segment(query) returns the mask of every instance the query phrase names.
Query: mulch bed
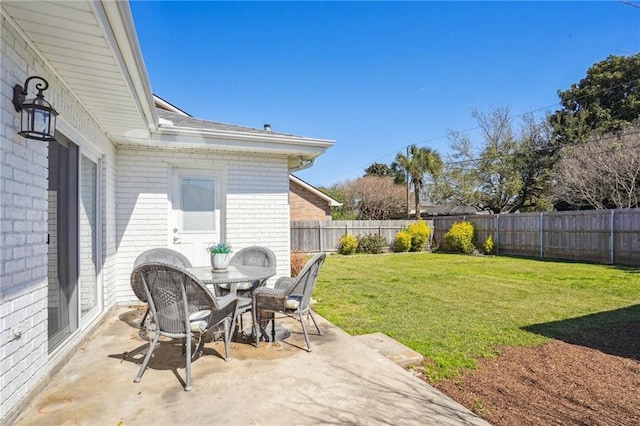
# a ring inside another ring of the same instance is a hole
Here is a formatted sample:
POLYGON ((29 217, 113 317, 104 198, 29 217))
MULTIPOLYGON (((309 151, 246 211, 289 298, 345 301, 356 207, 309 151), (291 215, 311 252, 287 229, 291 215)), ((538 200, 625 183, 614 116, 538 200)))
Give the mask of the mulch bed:
POLYGON ((506 347, 500 349, 500 354, 497 358, 479 360, 478 369, 464 373, 461 377, 432 385, 441 391, 495 425, 640 425, 640 324, 632 323, 605 330, 591 330, 587 337, 559 340, 536 347, 506 347))

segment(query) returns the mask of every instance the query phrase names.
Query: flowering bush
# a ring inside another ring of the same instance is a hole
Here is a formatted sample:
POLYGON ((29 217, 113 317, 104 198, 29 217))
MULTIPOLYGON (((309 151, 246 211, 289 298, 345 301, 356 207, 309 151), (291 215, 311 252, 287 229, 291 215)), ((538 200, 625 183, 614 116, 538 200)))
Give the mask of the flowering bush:
POLYGON ((395 238, 394 251, 399 252, 407 252, 410 250, 411 246, 412 235, 406 230, 401 231, 397 232, 395 238))
POLYGON ((355 236, 350 234, 346 234, 341 237, 339 243, 339 251, 341 254, 348 255, 354 254, 358 246, 358 241, 355 236))
POLYGON ((485 254, 490 255, 494 255, 496 252, 496 246, 491 235, 489 235, 485 241, 483 246, 484 252, 485 254))
POLYGON ((475 250, 474 239, 475 228, 473 223, 468 222, 455 222, 444 236, 444 239, 446 250, 455 253, 471 254, 475 250))
POLYGON ((226 254, 231 253, 231 245, 225 242, 218 242, 220 243, 215 243, 207 247, 206 250, 210 252, 211 254, 222 253, 226 254))
POLYGON ((417 222, 412 224, 407 227, 407 231, 411 236, 411 244, 410 251, 415 252, 419 252, 424 251, 427 245, 429 237, 431 231, 429 227, 424 220, 420 219, 417 222))

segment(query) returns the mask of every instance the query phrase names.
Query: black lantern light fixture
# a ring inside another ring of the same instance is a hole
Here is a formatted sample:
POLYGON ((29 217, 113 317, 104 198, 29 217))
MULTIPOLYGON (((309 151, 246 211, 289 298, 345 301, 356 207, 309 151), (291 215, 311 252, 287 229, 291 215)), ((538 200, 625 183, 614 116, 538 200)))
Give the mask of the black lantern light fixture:
POLYGON ((43 91, 48 90, 49 84, 43 77, 33 76, 26 79, 24 87, 18 84, 14 85, 13 102, 14 106, 17 112, 21 112, 21 129, 18 133, 26 138, 44 141, 53 141, 55 132, 57 111, 44 99, 43 91), (28 85, 32 79, 42 80, 36 83, 35 87, 38 92, 35 98, 31 99, 25 99, 28 93, 28 85))

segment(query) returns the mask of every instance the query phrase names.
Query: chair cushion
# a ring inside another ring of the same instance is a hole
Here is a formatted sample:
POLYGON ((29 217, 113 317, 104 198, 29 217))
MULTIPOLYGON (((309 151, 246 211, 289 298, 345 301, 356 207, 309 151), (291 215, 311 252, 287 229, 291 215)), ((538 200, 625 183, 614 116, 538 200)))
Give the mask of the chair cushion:
POLYGON ((300 295, 290 295, 286 300, 285 305, 286 309, 297 310, 299 307, 302 300, 302 296, 300 295))
POLYGON ((208 323, 208 319, 211 314, 211 310, 202 310, 193 313, 189 315, 190 325, 191 332, 202 333, 207 330, 208 323))

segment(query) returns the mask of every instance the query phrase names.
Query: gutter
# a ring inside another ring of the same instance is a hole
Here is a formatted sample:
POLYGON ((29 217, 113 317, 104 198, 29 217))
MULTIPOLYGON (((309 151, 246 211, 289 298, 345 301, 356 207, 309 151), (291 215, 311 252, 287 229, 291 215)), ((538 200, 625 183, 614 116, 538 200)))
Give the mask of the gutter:
POLYGON ((262 142, 269 143, 285 143, 303 146, 315 146, 326 149, 334 145, 334 141, 325 139, 309 138, 279 134, 252 133, 244 131, 240 131, 184 127, 161 124, 156 133, 159 136, 186 136, 207 138, 262 142))
POLYGON ((317 159, 315 158, 308 160, 303 160, 302 157, 299 157, 300 164, 299 165, 292 168, 289 168, 289 173, 302 170, 312 167, 315 163, 317 159))

